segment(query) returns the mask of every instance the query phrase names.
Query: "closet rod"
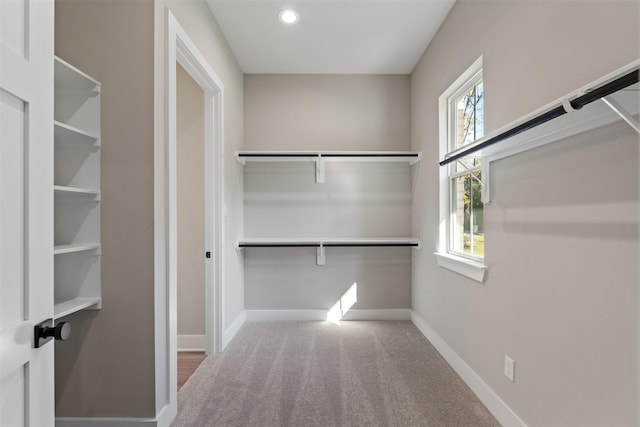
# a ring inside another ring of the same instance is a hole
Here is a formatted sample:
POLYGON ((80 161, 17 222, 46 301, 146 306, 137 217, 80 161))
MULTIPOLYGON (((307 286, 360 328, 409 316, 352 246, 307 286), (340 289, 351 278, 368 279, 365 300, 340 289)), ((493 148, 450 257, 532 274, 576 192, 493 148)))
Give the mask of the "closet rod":
POLYGON ((321 155, 323 158, 330 157, 419 157, 419 153, 324 153, 320 152, 316 153, 310 152, 308 153, 238 153, 238 157, 311 157, 315 158, 321 155))
POLYGON ((289 248, 302 247, 312 247, 316 248, 323 247, 393 247, 419 247, 420 243, 396 243, 390 242, 388 243, 325 243, 321 244, 313 243, 285 243, 281 244, 261 243, 239 243, 237 247, 244 248, 254 247, 259 248, 272 248, 285 247, 289 248))
MULTIPOLYGON (((563 115, 568 112, 562 104, 504 132, 472 146, 439 162, 439 166, 443 166, 467 156, 482 149, 495 144, 516 135, 545 123, 563 115)), ((576 98, 568 103, 574 110, 578 110, 587 105, 604 97, 635 84, 639 82, 639 70, 637 69, 612 81, 594 89, 583 95, 576 98)))

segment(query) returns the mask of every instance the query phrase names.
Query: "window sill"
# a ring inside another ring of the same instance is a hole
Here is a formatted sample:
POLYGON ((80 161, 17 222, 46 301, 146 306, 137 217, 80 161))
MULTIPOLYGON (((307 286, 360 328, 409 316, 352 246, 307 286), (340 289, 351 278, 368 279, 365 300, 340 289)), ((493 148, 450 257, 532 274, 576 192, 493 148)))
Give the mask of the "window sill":
POLYGON ((446 253, 441 253, 437 252, 433 254, 436 256, 438 265, 444 268, 451 270, 474 280, 478 282, 483 283, 486 275, 487 267, 484 263, 446 253))

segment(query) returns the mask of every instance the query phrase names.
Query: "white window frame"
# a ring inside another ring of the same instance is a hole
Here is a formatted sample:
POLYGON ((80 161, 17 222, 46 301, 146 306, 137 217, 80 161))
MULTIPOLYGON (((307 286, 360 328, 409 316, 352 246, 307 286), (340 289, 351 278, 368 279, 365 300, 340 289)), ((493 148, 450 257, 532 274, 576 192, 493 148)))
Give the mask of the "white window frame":
MULTIPOLYGON (((452 238, 452 217, 451 182, 453 165, 440 167, 440 223, 438 251, 435 253, 438 264, 442 267, 451 270, 480 282, 484 281, 487 269, 484 263, 484 258, 453 252, 450 246, 452 238)), ((482 55, 439 97, 439 136, 440 158, 444 158, 445 154, 451 151, 450 135, 454 132, 455 121, 450 119, 452 113, 450 108, 451 100, 458 97, 482 79, 482 55)))

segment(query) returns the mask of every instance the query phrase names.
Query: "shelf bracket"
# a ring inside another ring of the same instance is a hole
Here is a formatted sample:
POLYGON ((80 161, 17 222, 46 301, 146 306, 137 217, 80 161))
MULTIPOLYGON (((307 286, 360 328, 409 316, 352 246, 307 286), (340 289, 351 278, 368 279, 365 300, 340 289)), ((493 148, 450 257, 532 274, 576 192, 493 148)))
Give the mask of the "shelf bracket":
POLYGON ((322 242, 321 241, 317 249, 316 264, 319 266, 324 266, 325 264, 325 248, 322 242))
POLYGON ((469 168, 460 160, 456 160, 458 164, 462 166, 466 171, 470 173, 470 176, 480 184, 483 189, 486 185, 485 182, 481 179, 475 176, 474 173, 476 171, 473 171, 469 168))
POLYGON ((638 133, 640 134, 640 123, 630 114, 621 106, 615 101, 610 97, 606 96, 600 99, 617 114, 638 133))
POLYGON ((317 158, 315 160, 314 158, 315 168, 315 179, 316 183, 324 183, 325 181, 325 161, 322 157, 322 154, 318 154, 317 158))
POLYGON ((481 172, 483 179, 485 185, 481 185, 481 201, 486 204, 491 203, 490 173, 490 168, 491 162, 486 158, 482 158, 481 172))
POLYGON ((484 203, 490 203, 491 199, 490 195, 489 182, 489 163, 486 158, 482 158, 481 175, 483 179, 478 178, 471 169, 466 166, 460 159, 455 161, 461 166, 468 172, 469 172, 471 177, 479 183, 481 187, 481 201, 484 203))

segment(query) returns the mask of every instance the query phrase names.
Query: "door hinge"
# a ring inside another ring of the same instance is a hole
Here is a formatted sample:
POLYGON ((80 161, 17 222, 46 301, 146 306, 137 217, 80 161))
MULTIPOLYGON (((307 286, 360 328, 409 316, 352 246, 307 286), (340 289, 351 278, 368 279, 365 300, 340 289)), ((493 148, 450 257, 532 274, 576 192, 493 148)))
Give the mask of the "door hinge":
POLYGON ((206 252, 205 253, 205 257, 207 258, 211 258, 211 253, 212 252, 208 251, 206 252))

